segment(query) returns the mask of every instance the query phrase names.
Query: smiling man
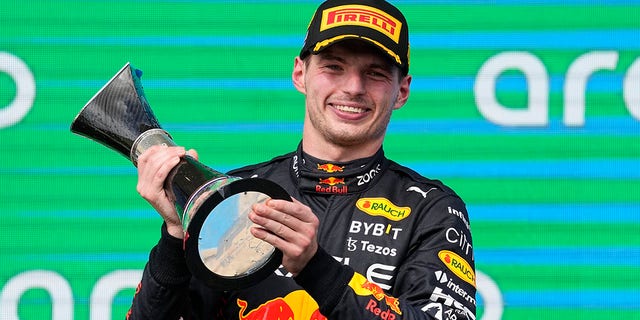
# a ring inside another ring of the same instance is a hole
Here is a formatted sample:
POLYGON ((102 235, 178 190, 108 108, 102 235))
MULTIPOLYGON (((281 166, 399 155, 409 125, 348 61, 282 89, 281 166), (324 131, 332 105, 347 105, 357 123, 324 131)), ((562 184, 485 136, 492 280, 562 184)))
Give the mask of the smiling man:
POLYGON ((306 96, 305 102, 306 108, 303 136, 303 150, 312 155, 322 155, 326 160, 337 161, 347 161, 372 155, 381 147, 392 112, 404 105, 408 98, 411 77, 403 75, 398 67, 393 64, 389 58, 379 54, 374 46, 360 40, 346 39, 329 47, 315 55, 306 55, 307 59, 297 58, 294 65, 293 80, 295 87, 306 96), (327 150, 332 154, 326 155, 327 150))
POLYGON ((152 147, 138 158, 138 191, 164 218, 160 241, 152 251, 128 319, 467 319, 475 319, 475 271, 469 221, 464 202, 452 190, 436 180, 431 180, 386 158, 383 149, 383 141, 393 111, 405 105, 410 91, 408 26, 405 18, 397 8, 384 1, 356 1, 330 0, 321 4, 312 18, 300 55, 295 58, 292 75, 293 85, 304 97, 306 111, 301 142, 297 150, 266 162, 231 171, 230 175, 245 177, 256 176, 272 180, 285 188, 293 198, 293 202, 272 199, 253 206, 248 218, 257 225, 250 230, 253 236, 283 251, 282 267, 264 280, 249 288, 223 292, 207 287, 191 276, 186 265, 182 244, 184 233, 172 203, 167 197, 163 183, 171 169, 187 154, 196 154, 181 147, 152 147))

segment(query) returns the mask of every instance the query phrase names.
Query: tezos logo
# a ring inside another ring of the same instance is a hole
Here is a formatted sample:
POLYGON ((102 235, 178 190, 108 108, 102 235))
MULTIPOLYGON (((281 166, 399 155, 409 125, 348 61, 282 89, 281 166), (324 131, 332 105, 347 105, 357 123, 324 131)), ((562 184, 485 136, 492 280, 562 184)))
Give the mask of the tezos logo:
POLYGON ((400 207, 394 204, 386 198, 360 198, 356 204, 357 208, 366 213, 373 216, 382 216, 388 219, 395 221, 399 221, 409 216, 411 212, 411 207, 400 207))

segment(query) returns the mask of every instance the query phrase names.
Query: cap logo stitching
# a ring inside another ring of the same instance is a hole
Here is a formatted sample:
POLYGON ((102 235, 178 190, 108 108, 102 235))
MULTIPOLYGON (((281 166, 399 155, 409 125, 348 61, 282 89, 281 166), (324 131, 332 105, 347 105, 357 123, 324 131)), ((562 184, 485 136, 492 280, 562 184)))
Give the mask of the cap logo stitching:
POLYGON ((395 43, 399 43, 400 31, 402 27, 402 23, 397 19, 383 11, 373 7, 361 5, 344 5, 323 10, 320 31, 323 31, 330 28, 350 25, 366 27, 377 31, 392 39, 395 43))

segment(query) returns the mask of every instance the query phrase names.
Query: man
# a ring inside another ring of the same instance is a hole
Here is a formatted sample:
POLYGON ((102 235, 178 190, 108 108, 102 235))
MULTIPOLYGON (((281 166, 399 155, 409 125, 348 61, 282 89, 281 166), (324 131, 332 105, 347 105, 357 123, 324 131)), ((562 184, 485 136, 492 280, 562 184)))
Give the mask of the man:
POLYGON ((129 314, 128 319, 353 319, 475 319, 475 277, 470 227, 464 203, 453 191, 438 181, 428 179, 386 158, 381 147, 392 112, 406 104, 410 90, 408 30, 406 20, 398 9, 383 1, 328 0, 318 8, 311 22, 301 53, 295 60, 292 74, 293 84, 305 97, 306 108, 302 137, 298 150, 263 163, 235 170, 230 175, 245 177, 255 176, 272 180, 285 188, 294 198, 293 202, 272 199, 252 207, 249 217, 258 227, 252 229, 252 235, 283 251, 282 267, 262 282, 247 289, 219 292, 200 283, 189 274, 182 249, 183 230, 174 207, 165 194, 163 182, 169 172, 185 154, 196 155, 180 147, 152 147, 140 156, 138 191, 164 218, 161 239, 152 252, 129 314))

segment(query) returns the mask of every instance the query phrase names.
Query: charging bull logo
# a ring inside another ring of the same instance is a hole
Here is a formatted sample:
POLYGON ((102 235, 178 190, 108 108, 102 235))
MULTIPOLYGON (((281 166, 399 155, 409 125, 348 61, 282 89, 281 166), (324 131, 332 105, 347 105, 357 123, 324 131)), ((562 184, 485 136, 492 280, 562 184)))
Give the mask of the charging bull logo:
POLYGON ((245 320, 328 320, 325 316, 320 313, 317 302, 303 290, 297 290, 282 298, 277 298, 264 303, 254 310, 247 312, 248 303, 241 299, 237 299, 237 304, 240 309, 238 315, 238 319, 245 320))
POLYGON ((341 178, 329 177, 330 178, 323 179, 319 179, 319 183, 328 185, 333 186, 340 184, 345 184, 344 179, 345 178, 341 178))
POLYGON ((395 298, 384 293, 383 289, 378 285, 369 281, 362 275, 356 272, 349 283, 349 287, 359 296, 372 296, 373 298, 366 305, 366 310, 376 315, 385 320, 396 320, 396 315, 402 315, 402 312, 400 308, 400 302, 398 298, 395 298))
POLYGON ((317 169, 328 173, 343 172, 344 168, 344 166, 339 166, 329 163, 328 163, 320 165, 321 164, 317 164, 317 169))
POLYGON ((247 302, 243 300, 238 299, 237 303, 240 308, 239 315, 239 319, 246 320, 271 319, 276 320, 294 320, 294 315, 293 311, 283 298, 277 298, 259 306, 257 309, 251 311, 244 315, 244 313, 247 307, 247 302))

